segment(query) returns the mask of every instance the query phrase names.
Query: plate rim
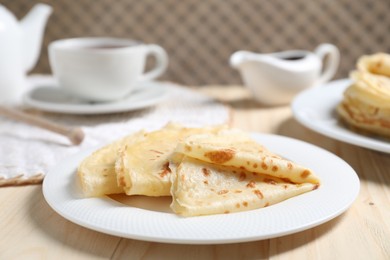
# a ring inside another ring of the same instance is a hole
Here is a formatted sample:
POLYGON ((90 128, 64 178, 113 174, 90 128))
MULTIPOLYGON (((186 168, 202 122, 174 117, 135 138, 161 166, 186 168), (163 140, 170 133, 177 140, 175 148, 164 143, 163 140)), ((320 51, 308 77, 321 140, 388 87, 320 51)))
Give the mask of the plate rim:
MULTIPOLYGON (((337 128, 332 127, 328 128, 320 127, 323 125, 316 125, 313 120, 311 120, 304 115, 305 109, 309 109, 309 107, 303 107, 303 100, 311 99, 313 95, 320 91, 321 94, 322 102, 329 99, 331 93, 325 89, 328 88, 332 88, 339 96, 341 102, 343 92, 352 81, 348 78, 341 79, 335 80, 324 84, 304 91, 297 95, 292 102, 291 107, 294 118, 300 123, 306 127, 314 131, 330 138, 350 144, 385 153, 390 153, 390 144, 377 138, 363 135, 353 131, 345 127, 341 127, 345 133, 340 132, 337 128)), ((335 107, 328 105, 326 112, 331 115, 335 108, 335 107)), ((333 117, 335 121, 339 118, 333 117)))
MULTIPOLYGON (((304 225, 297 226, 284 232, 264 234, 259 234, 248 236, 215 238, 209 237, 196 238, 194 237, 163 237, 156 235, 124 234, 115 230, 106 230, 96 226, 96 223, 91 224, 91 220, 86 218, 81 220, 74 217, 74 214, 69 214, 69 207, 78 201, 62 201, 61 204, 55 202, 55 198, 50 193, 52 183, 51 178, 55 175, 56 168, 60 168, 64 165, 73 168, 73 175, 75 172, 76 162, 82 160, 81 156, 84 156, 95 149, 89 149, 68 158, 56 166, 53 166, 49 171, 43 182, 42 188, 44 197, 50 207, 60 215, 74 223, 93 230, 111 235, 133 239, 155 242, 182 244, 221 244, 254 241, 278 237, 306 230, 322 224, 340 215, 348 209, 356 199, 359 193, 360 187, 360 182, 358 176, 351 166, 339 157, 332 153, 324 149, 303 141, 284 136, 270 134, 250 133, 257 141, 261 140, 272 139, 271 142, 288 142, 303 146, 304 149, 311 149, 314 151, 334 160, 343 167, 346 173, 353 182, 349 188, 352 193, 343 195, 348 196, 348 200, 343 206, 321 218, 304 225)), ((229 214, 227 215, 217 215, 187 218, 177 218, 178 223, 191 219, 195 223, 204 223, 204 221, 217 220, 222 217, 229 217, 235 214, 240 214, 237 218, 256 216, 262 210, 271 210, 271 216, 273 207, 283 212, 283 204, 287 202, 285 201, 266 208, 229 214)), ((106 204, 119 203, 107 197, 97 198, 80 199, 85 208, 91 207, 88 203, 106 204)), ((305 198, 311 194, 317 194, 316 190, 287 200, 288 203, 294 203, 293 199, 300 197, 306 196, 305 198)), ((146 212, 153 216, 156 215, 163 217, 167 217, 163 214, 168 214, 176 217, 174 213, 160 213, 146 212)), ((59 192, 63 195, 61 192, 70 193, 70 189, 64 191, 60 189, 59 192)), ((134 207, 133 211, 137 211, 143 213, 134 207)), ((58 182, 58 174, 56 177, 58 182)), ((71 175, 72 173, 66 173, 71 175)))
POLYGON ((53 81, 49 83, 42 84, 38 84, 24 94, 22 98, 22 104, 30 108, 33 108, 48 112, 52 112, 68 114, 81 115, 106 114, 112 113, 132 111, 148 107, 156 104, 167 98, 169 86, 166 83, 153 80, 151 81, 138 83, 148 85, 143 88, 138 88, 144 93, 153 93, 153 96, 146 99, 137 100, 130 102, 126 105, 125 101, 127 100, 131 101, 131 94, 124 98, 116 102, 110 102, 98 104, 58 104, 37 100, 32 97, 33 93, 38 90, 44 88, 49 88, 58 89, 57 84, 53 81))

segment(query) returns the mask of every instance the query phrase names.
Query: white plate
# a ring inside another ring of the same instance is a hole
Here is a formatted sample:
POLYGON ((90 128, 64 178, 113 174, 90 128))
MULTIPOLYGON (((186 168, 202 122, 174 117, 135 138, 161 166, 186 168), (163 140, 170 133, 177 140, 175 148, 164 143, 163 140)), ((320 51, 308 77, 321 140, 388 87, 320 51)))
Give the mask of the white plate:
POLYGON ((124 204, 109 197, 95 198, 83 198, 76 176, 75 170, 80 161, 88 155, 90 150, 79 154, 65 160, 48 172, 43 184, 43 193, 46 200, 53 209, 65 218, 84 227, 112 235, 141 240, 172 243, 199 244, 214 244, 240 242, 266 239, 285 235, 308 229, 330 220, 344 212, 353 202, 358 194, 360 185, 357 175, 349 165, 338 157, 325 150, 304 142, 286 137, 273 135, 253 134, 254 139, 266 146, 271 150, 289 159, 313 169, 321 181, 321 185, 318 189, 265 208, 243 212, 208 216, 184 218, 176 215, 169 210, 170 198, 148 198, 140 196, 131 198, 124 204))
POLYGON ((390 142, 378 137, 364 136, 347 128, 339 119, 336 110, 337 105, 342 101, 344 90, 351 84, 351 80, 347 79, 343 79, 341 80, 333 81, 319 87, 306 90, 298 95, 292 102, 292 111, 295 118, 306 127, 332 138, 355 145, 383 152, 390 153, 390 142))
POLYGON ((166 97, 167 91, 167 87, 162 83, 150 81, 152 82, 148 82, 138 83, 140 84, 135 91, 126 97, 118 101, 112 102, 90 102, 80 99, 71 96, 58 87, 53 85, 36 87, 27 93, 23 98, 24 104, 30 107, 36 108, 45 111, 72 114, 102 114, 135 110, 151 106, 156 104, 166 97))

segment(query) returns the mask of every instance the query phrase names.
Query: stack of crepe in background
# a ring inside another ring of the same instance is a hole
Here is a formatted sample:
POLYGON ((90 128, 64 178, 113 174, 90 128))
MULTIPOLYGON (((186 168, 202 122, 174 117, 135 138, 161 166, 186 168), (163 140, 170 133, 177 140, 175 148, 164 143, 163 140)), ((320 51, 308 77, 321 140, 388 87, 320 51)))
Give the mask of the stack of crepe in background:
POLYGON ((121 193, 131 196, 138 195, 155 197, 160 196, 172 196, 171 210, 176 213, 183 216, 193 216, 226 213, 248 210, 265 207, 318 188, 319 180, 311 170, 274 154, 251 138, 248 134, 241 131, 221 126, 198 128, 188 128, 175 124, 169 124, 161 129, 151 132, 140 131, 106 146, 96 151, 82 161, 78 169, 78 174, 84 194, 89 197, 121 193))
POLYGON ((390 55, 383 53, 363 56, 357 61, 357 70, 352 72, 350 76, 353 81, 352 85, 347 88, 344 93, 344 98, 337 108, 337 110, 342 119, 354 129, 361 130, 365 133, 370 133, 381 136, 390 137, 390 55))

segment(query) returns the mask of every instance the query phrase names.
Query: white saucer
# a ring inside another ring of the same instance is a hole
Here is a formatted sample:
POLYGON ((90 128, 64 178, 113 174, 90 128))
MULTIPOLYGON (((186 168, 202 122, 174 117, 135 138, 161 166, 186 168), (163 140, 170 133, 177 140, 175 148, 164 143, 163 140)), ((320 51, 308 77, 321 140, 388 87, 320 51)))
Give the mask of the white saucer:
POLYGON ((26 106, 49 112, 54 112, 70 114, 103 114, 128 111, 136 110, 154 105, 163 100, 167 95, 167 86, 163 83, 152 81, 148 82, 142 82, 138 88, 128 96, 120 100, 113 102, 91 102, 76 98, 70 95, 54 84, 36 87, 24 95, 23 101, 26 106))

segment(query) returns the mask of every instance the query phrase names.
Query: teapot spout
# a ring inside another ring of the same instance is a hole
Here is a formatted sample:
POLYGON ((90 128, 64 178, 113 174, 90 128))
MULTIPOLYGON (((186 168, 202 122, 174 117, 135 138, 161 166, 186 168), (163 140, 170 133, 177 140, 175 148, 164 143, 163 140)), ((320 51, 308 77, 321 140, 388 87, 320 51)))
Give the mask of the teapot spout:
POLYGON ((25 71, 30 71, 36 64, 41 51, 41 46, 43 37, 43 33, 48 19, 52 12, 52 8, 48 5, 44 4, 36 4, 33 8, 21 21, 20 23, 22 30, 23 39, 22 46, 23 57, 24 61, 24 65, 25 71))

